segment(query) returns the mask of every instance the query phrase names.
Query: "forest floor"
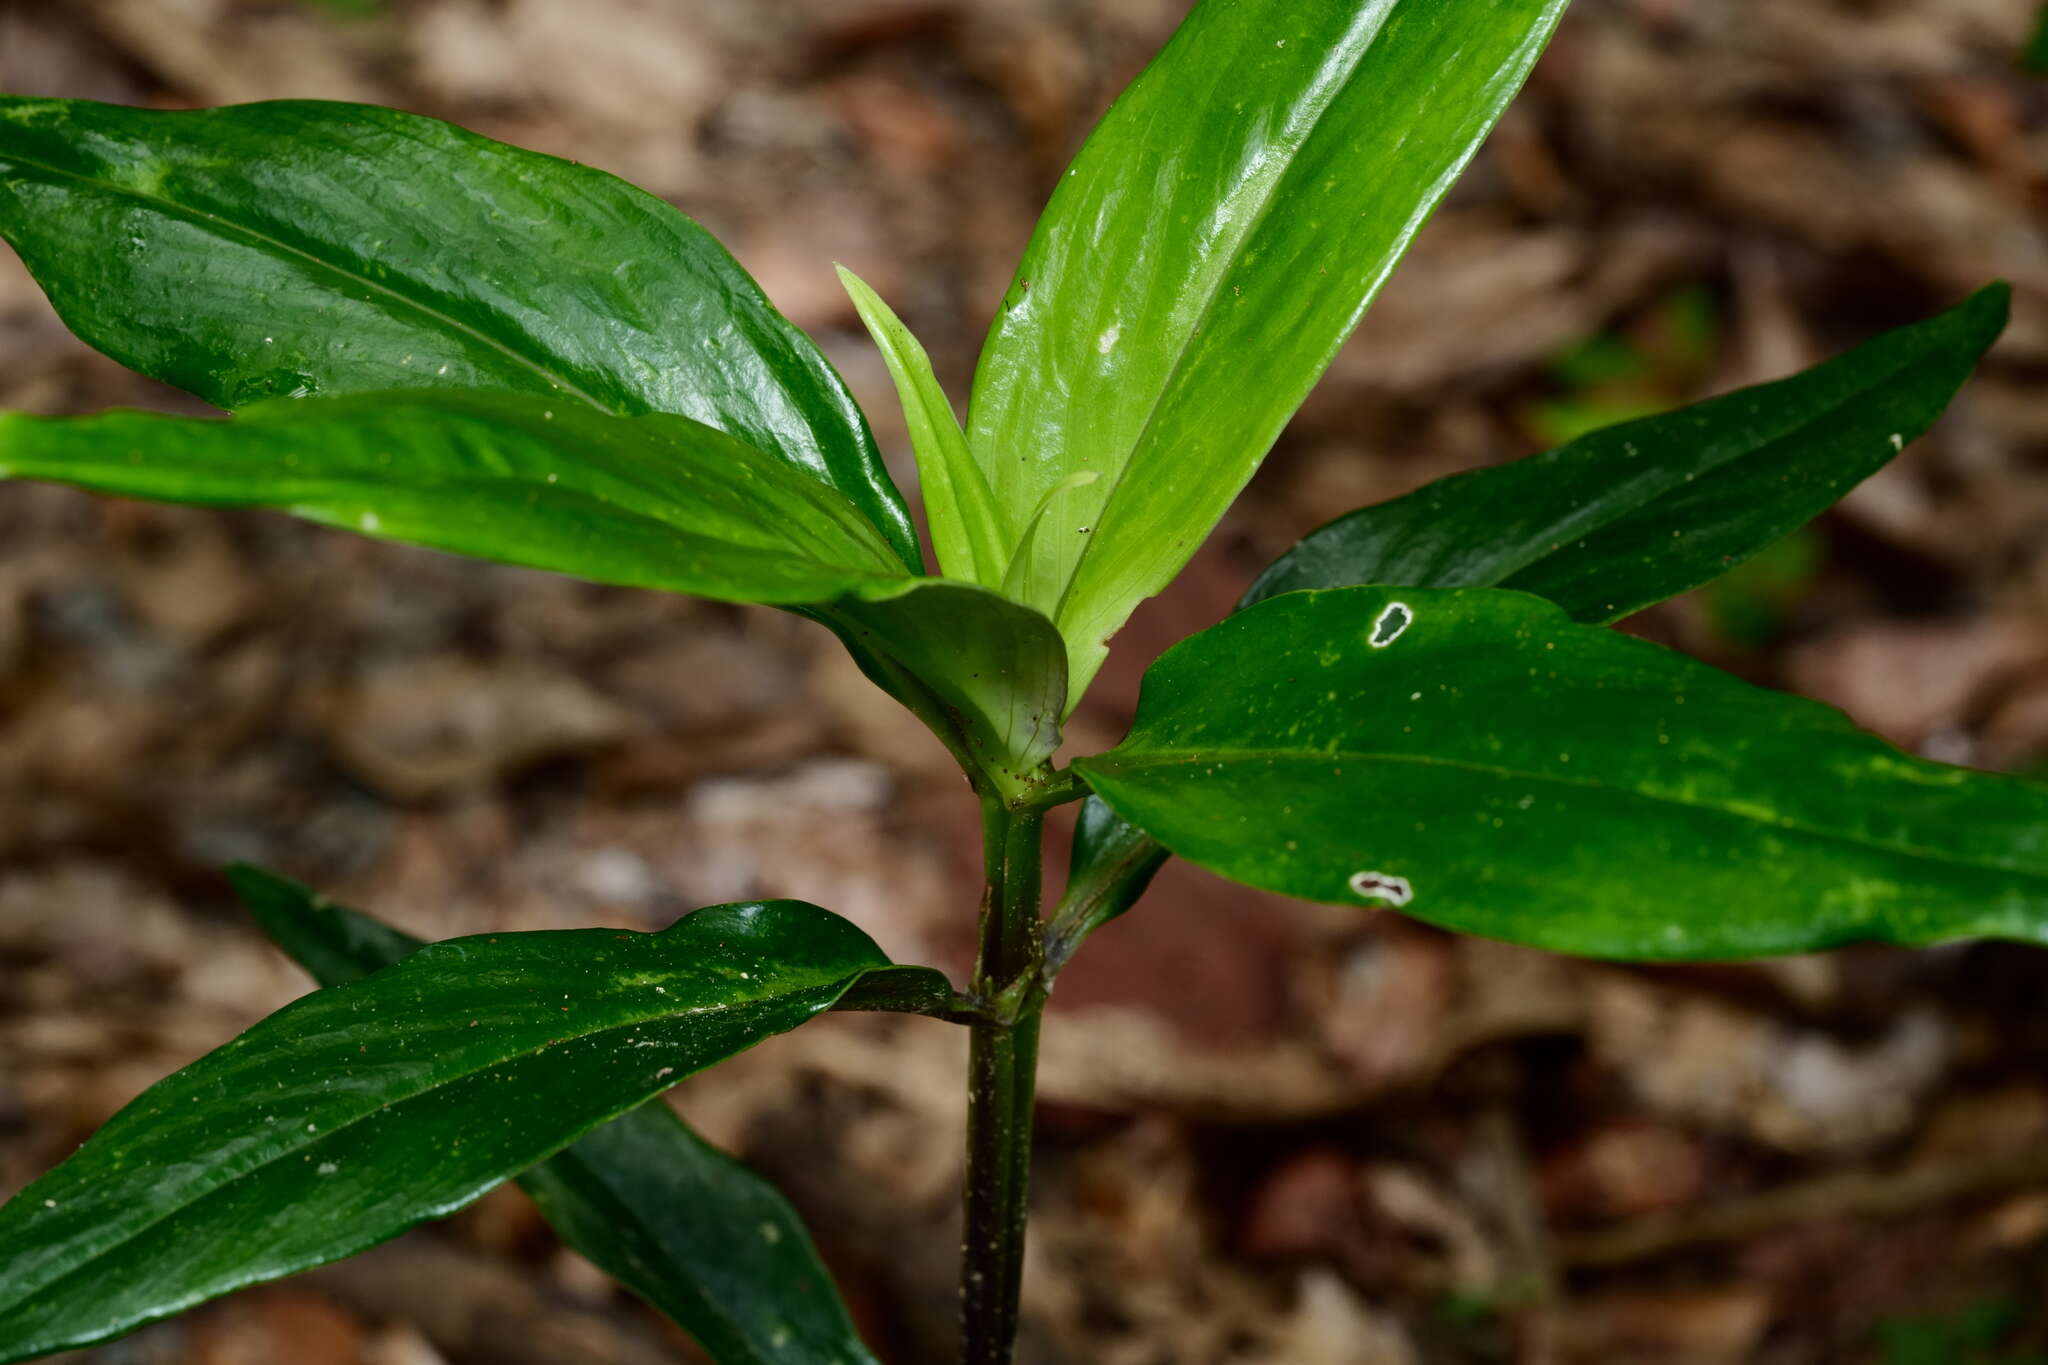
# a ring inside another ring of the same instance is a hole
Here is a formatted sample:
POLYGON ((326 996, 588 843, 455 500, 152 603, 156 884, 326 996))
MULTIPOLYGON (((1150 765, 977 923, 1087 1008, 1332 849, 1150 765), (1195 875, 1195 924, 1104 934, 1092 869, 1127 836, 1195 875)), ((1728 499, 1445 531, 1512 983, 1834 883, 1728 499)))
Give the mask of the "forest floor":
MULTIPOLYGON (((1399 918, 1283 902, 1175 866, 1063 976, 1047 1030, 1023 1358, 1030 1365, 1586 1365, 2048 1361, 2048 952, 1993 945, 1841 952, 1757 966, 1632 970, 1451 937, 1399 918)), ((219 869, 233 858, 265 863, 425 936, 598 924, 656 928, 696 905, 768 895, 810 898, 857 919, 895 958, 963 967, 977 892, 974 812, 943 752, 804 621, 455 560, 261 516, 159 508, 21 484, 0 486, 0 1195, 26 1184, 141 1089, 307 988, 236 909, 219 869)), ((1176 587, 1140 612, 1072 728, 1077 753, 1117 739, 1151 656, 1223 614, 1263 562, 1336 513, 1638 413, 1788 372, 2003 276, 2018 289, 2014 327, 1939 429, 1831 514, 1726 582, 1628 624, 1751 679, 1826 699, 1902 745, 1953 762, 2048 773, 2048 80, 2021 72, 2033 0, 1580 0, 1530 86, 1239 505, 1176 587)), ((907 445, 885 374, 831 273, 835 259, 863 274, 923 337, 956 397, 1043 197, 1095 115, 1169 34, 1185 0, 396 0, 363 17, 289 0, 0 0, 0 90, 181 106, 304 95, 391 103, 618 172, 673 200, 717 233, 844 371, 906 483, 907 445)), ((898 1365, 943 1361, 952 1333, 964 1043, 935 1022, 832 1016, 684 1085, 676 1103, 706 1133, 782 1183, 808 1219, 880 1356, 898 1365)), ((233 1298, 75 1359, 157 1365, 603 1365, 697 1359, 682 1338, 559 1245, 509 1186, 464 1213, 339 1266, 233 1298)), ((192 408, 75 342, 0 247, 0 408, 72 414, 117 404, 192 408)))

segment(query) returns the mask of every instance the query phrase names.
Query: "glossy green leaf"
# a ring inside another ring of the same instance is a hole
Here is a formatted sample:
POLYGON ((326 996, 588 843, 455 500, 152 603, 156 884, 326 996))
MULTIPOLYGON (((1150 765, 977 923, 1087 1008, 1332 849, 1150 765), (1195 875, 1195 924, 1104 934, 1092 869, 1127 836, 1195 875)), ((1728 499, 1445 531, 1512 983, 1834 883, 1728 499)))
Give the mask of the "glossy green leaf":
POLYGON ((1059 185, 1020 266, 983 353, 971 402, 969 436, 1015 539, 1040 499, 1077 470, 1098 473, 1098 483, 1061 493, 1034 548, 1021 599, 1053 617, 1070 642, 1072 690, 1077 698, 1134 605, 1172 579, 1244 484, 1529 71, 1563 11, 1565 0, 1205 0, 1105 117, 1059 185))
POLYGON ((917 462, 927 519, 941 572, 949 578, 997 588, 1002 584, 1009 554, 985 475, 973 458, 950 403, 935 376, 927 352, 881 297, 848 269, 838 267, 840 279, 888 367, 902 406, 917 462))
MULTIPOLYGON (((800 1220, 773 1185, 701 1139, 658 1098, 619 1116, 518 1178, 565 1242, 680 1323, 723 1365, 873 1365, 800 1220)), ((423 945, 421 941, 255 867, 231 869, 236 889, 263 929, 323 986, 341 986, 397 961, 423 945)), ((893 972, 921 973, 921 969, 897 968, 869 972, 848 995, 893 972)))
POLYGON ((934 580, 915 580, 898 588, 845 599, 811 613, 837 632, 866 674, 922 717, 971 772, 979 772, 1002 793, 1016 796, 1039 779, 1035 771, 1058 747, 1066 698, 1066 650, 1053 624, 1037 612, 973 585, 934 580))
POLYGON ((1841 357, 1782 381, 1746 389, 1665 414, 1602 429, 1543 454, 1439 480, 1401 498, 1349 514, 1312 533, 1260 577, 1245 599, 1248 604, 1291 590, 1374 584, 1515 588, 1549 598, 1582 622, 1606 623, 1709 581, 1818 515, 1931 427, 2006 324, 2011 290, 1994 284, 1944 315, 1879 336, 1841 357))
POLYGON ((55 479, 107 493, 218 505, 266 505, 349 530, 615 583, 793 607, 839 631, 872 676, 911 703, 971 765, 1007 789, 1022 781, 1057 745, 1064 690, 1064 649, 1050 622, 1026 608, 969 585, 906 577, 882 538, 838 492, 703 424, 662 413, 624 419, 529 396, 451 391, 257 403, 229 421, 117 413, 75 420, 0 415, 0 474, 55 479))
POLYGON ((657 198, 588 167, 504 145, 434 120, 371 106, 295 101, 169 113, 70 100, 0 97, 0 226, 74 332, 115 359, 230 410, 270 397, 449 388, 513 390, 618 415, 679 413, 729 433, 840 491, 881 531, 905 569, 922 570, 914 532, 857 407, 829 364, 704 229, 657 198))
POLYGON ((1046 930, 1044 957, 1047 974, 1057 974, 1088 936, 1135 905, 1166 860, 1168 851, 1150 836, 1121 817, 1097 795, 1090 795, 1083 803, 1077 817, 1066 885, 1059 908, 1046 930))
POLYGON ((701 909, 656 935, 600 930, 485 935, 434 944, 365 979, 305 996, 206 1057, 145 1091, 64 1163, 0 1208, 0 1362, 104 1339, 233 1289, 350 1255, 423 1220, 444 1215, 693 1073, 828 1009, 866 973, 890 964, 851 923, 809 904, 781 901, 701 909))
POLYGON ((1107 804, 1189 860, 1251 885, 1325 902, 1392 905, 1449 928, 1575 953, 1622 958, 1712 959, 1810 951, 1864 938, 1914 945, 1972 935, 2048 942, 2048 786, 1923 761, 1893 749, 1821 704, 1753 687, 1661 647, 1570 620, 1557 606, 1520 592, 1363 588, 1285 593, 1168 650, 1147 674, 1134 731, 1112 752, 1075 763, 1107 804))
POLYGON ((106 493, 228 506, 265 505, 348 530, 626 585, 656 587, 740 601, 809 603, 863 590, 894 590, 907 582, 887 544, 845 497, 763 453, 690 419, 656 413, 624 419, 548 399, 496 393, 417 393, 275 401, 254 405, 232 420, 176 418, 124 412, 71 420, 0 415, 0 474, 60 480, 106 493))
POLYGON ((349 984, 397 962, 426 945, 426 941, 336 903, 298 883, 247 863, 230 866, 228 876, 238 897, 265 934, 323 988, 349 984))

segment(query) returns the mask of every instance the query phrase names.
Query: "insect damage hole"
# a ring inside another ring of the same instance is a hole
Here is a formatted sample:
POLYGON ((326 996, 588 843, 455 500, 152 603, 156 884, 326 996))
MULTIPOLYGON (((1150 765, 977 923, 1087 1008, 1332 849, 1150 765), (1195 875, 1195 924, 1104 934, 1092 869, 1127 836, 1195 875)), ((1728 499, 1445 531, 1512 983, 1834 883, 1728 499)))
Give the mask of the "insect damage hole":
POLYGON ((1413 900, 1413 887, 1406 878, 1374 871, 1359 871, 1348 879, 1349 888, 1361 898, 1381 901, 1394 908, 1403 907, 1413 900))
POLYGON ((1373 648, 1383 648, 1394 642, 1413 623, 1414 613, 1405 603, 1393 602, 1385 607, 1375 621, 1369 642, 1373 648))

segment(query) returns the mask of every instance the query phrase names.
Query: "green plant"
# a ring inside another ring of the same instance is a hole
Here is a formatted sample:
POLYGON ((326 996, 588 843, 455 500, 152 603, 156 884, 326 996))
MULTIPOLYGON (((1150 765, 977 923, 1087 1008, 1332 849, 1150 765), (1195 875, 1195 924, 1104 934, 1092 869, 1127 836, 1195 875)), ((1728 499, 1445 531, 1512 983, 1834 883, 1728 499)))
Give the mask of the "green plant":
POLYGON ((0 1210, 0 1361, 105 1339, 228 1290, 347 1255, 518 1177, 570 1241, 732 1362, 870 1360, 775 1193, 694 1138, 655 1098, 687 1075, 828 1009, 913 1010, 972 1030, 962 1358, 1006 1362, 1016 1326, 1036 1037, 1051 979, 1095 928, 1130 908, 1170 850, 1247 884, 1571 952, 1640 959, 1720 958, 1987 934, 2048 943, 2048 789, 1900 754, 1820 705, 1764 691, 1604 627, 1630 612, 1706 582, 1797 529, 1928 428, 2004 325, 2002 287, 1793 378, 1616 427, 1344 517, 1310 536, 1258 579, 1239 612, 1159 659, 1124 743, 1056 769, 1061 727, 1131 609, 1173 577, 1245 482, 1536 60, 1565 0, 1205 0, 1094 133, 1057 189, 988 336, 964 432, 915 340, 859 280, 845 281, 893 372, 913 437, 940 576, 928 576, 910 517, 839 377, 707 234, 668 206, 602 174, 388 110, 306 102, 168 114, 49 99, 0 99, 0 224, 72 329, 104 352, 236 414, 224 422, 117 413, 66 421, 0 417, 0 472, 135 497, 280 509, 342 528, 594 579, 788 608, 826 627, 951 749, 983 808, 987 873, 977 965, 964 992, 930 969, 891 964, 846 920, 794 901, 710 907, 655 935, 605 931, 490 935, 424 946, 253 868, 234 873, 258 919, 324 986, 136 1099, 72 1157, 0 1210), (1038 866, 1046 811, 1083 800, 1065 894, 1043 914, 1038 866))
POLYGON ((1881 1365, 2042 1365, 2048 1358, 2034 1352, 2015 1352, 2003 1349, 2024 1316, 2016 1304, 1993 1298, 1971 1304, 1949 1315, 1888 1318, 1877 1326, 1881 1365))

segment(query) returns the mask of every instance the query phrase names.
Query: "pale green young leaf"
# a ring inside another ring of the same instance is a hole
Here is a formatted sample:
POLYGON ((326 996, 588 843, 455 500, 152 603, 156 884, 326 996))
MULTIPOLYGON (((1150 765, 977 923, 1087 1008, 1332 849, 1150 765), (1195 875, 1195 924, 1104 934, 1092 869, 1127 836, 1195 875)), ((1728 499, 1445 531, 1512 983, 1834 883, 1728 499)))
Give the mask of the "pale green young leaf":
POLYGON ((1055 192, 994 322, 974 384, 968 433, 1014 540, 1045 495, 1077 471, 1096 472, 1100 482, 1059 494, 1022 575, 1021 599, 1053 617, 1070 644, 1070 705, 1082 692, 1135 603, 1160 590, 1185 563, 1244 484, 1529 71, 1565 7, 1557 0, 1205 0, 1104 118, 1055 192))
POLYGON ((983 472, 973 458, 952 407, 937 380, 925 349, 880 296, 854 273, 842 266, 836 268, 842 283, 888 367, 904 413, 918 467, 922 496, 940 571, 947 578, 993 587, 1000 586, 1010 552, 983 472))
MULTIPOLYGON (((1049 490, 1029 517, 1003 576, 1002 587, 1005 595, 1021 602, 1028 596, 1034 566, 1042 561, 1043 555, 1038 543, 1041 537, 1046 534, 1051 512, 1061 496, 1069 491, 1084 488, 1098 481, 1099 477, 1094 471, 1076 471, 1049 490)), ((1084 527, 1079 529, 1084 535, 1090 528, 1084 527)))

